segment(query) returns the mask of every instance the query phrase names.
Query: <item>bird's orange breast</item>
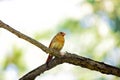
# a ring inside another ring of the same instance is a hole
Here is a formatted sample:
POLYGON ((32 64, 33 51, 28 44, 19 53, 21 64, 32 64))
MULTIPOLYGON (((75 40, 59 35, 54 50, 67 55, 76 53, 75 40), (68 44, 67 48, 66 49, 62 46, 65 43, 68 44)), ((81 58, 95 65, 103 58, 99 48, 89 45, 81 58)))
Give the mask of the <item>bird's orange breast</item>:
POLYGON ((64 44, 64 37, 62 36, 56 36, 53 40, 50 46, 50 48, 53 48, 57 50, 61 50, 63 48, 64 44))

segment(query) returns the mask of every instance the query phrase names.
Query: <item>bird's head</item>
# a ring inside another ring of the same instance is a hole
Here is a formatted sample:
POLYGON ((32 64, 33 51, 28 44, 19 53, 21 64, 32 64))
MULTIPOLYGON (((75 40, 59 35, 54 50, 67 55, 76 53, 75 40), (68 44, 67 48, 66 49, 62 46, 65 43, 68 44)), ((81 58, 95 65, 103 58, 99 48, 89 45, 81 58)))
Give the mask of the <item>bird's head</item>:
POLYGON ((59 32, 58 35, 66 36, 65 35, 65 33, 63 32, 59 32))

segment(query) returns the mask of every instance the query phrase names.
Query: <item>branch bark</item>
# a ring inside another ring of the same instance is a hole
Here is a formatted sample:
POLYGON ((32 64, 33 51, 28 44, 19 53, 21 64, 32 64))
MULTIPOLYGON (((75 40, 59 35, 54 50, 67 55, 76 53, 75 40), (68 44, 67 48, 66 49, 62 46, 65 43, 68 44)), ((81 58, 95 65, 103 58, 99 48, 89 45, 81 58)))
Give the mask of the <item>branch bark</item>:
POLYGON ((117 76, 119 76, 120 78, 120 68, 115 67, 104 63, 102 62, 95 61, 91 59, 80 56, 70 53, 67 52, 63 55, 59 54, 61 53, 53 49, 48 48, 39 42, 29 37, 14 29, 8 25, 4 23, 1 20, 0 22, 0 27, 5 29, 11 32, 20 38, 21 38, 29 42, 43 50, 45 52, 53 55, 57 57, 58 58, 53 59, 48 65, 50 67, 46 67, 46 64, 44 64, 33 70, 27 74, 25 75, 21 78, 18 80, 34 80, 37 76, 46 71, 60 64, 64 63, 68 63, 79 66, 93 70, 98 71, 105 74, 111 74, 117 76))

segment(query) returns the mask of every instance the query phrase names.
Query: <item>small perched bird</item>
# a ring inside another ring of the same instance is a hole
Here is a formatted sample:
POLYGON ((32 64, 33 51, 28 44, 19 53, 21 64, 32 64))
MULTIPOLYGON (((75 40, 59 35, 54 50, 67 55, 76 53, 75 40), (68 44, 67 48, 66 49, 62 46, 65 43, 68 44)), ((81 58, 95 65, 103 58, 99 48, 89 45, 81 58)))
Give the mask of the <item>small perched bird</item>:
MULTIPOLYGON (((64 39, 65 33, 64 32, 60 32, 56 34, 52 40, 49 46, 49 48, 52 48, 58 51, 59 51, 63 48, 65 40, 64 39)), ((50 53, 47 59, 46 64, 48 64, 52 59, 53 57, 50 53)))

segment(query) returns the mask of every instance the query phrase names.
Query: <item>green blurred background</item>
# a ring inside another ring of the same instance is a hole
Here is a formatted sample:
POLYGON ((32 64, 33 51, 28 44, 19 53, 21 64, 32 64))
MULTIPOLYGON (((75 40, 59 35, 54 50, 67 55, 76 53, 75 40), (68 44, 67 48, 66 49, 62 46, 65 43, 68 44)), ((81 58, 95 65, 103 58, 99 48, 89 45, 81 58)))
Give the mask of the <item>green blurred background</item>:
MULTIPOLYGON (((48 28, 47 28, 42 31, 42 27, 37 28, 37 30, 33 31, 27 28, 31 28, 32 27, 23 28, 25 27, 20 28, 16 28, 16 29, 41 42, 47 46, 48 46, 52 38, 57 32, 62 31, 66 32, 66 34, 65 41, 66 39, 65 45, 62 51, 63 52, 67 51, 78 55, 90 58, 94 60, 106 63, 117 67, 120 68, 120 1, 118 0, 76 0, 75 4, 76 8, 71 9, 73 10, 77 8, 74 13, 74 14, 78 16, 70 17, 68 16, 60 20, 54 27, 48 28), (21 29, 25 29, 27 29, 27 32, 21 29)), ((0 29, 0 39, 1 47, 0 45, 2 51, 0 57, 0 80, 16 80, 31 70, 41 65, 46 62, 45 61, 47 57, 47 55, 38 48, 32 45, 25 41, 18 38, 12 34, 2 29, 0 29), (11 40, 7 40, 12 38, 12 36, 14 37, 15 41, 11 40), (14 42, 9 42, 12 41, 14 42)), ((89 80, 120 80, 120 78, 115 76, 110 75, 102 74, 99 72, 94 71, 90 70, 77 66, 65 63, 63 64, 58 66, 44 73, 36 78, 36 80, 89 80)), ((18 25, 20 24, 15 24, 8 21, 13 19, 9 19, 7 22, 4 17, 3 19, 0 15, 2 21, 2 19, 12 26, 20 26, 18 25)), ((14 0, 1 0, 0 3, 4 5, 9 2, 13 2, 14 4, 14 0)), ((40 24, 39 21, 34 20, 34 24, 33 24, 28 21, 35 29, 34 25, 35 23, 37 27, 37 22, 40 24)), ((72 0, 68 1, 70 0, 64 0, 69 3, 69 2, 74 3, 74 1, 72 0)), ((21 24, 23 24, 21 19, 17 21, 21 24)), ((46 0, 46 3, 48 4, 50 3, 46 0)), ((27 19, 23 22, 27 23, 27 19)), ((61 9, 64 8, 61 4, 61 9)), ((56 0, 52 0, 54 4, 54 2, 56 0)), ((65 7, 68 4, 64 4, 65 7)), ((32 18, 33 18, 36 13, 35 14, 34 14, 32 18)), ((54 17, 55 16, 51 16, 51 18, 54 17)), ((10 13, 6 13, 6 15, 8 14, 10 13)), ((58 0, 55 2, 60 1, 58 0)), ((24 19, 24 17, 21 18, 24 19)), ((7 8, 3 9, 4 10, 7 8)), ((8 18, 10 17, 5 17, 8 18)))

